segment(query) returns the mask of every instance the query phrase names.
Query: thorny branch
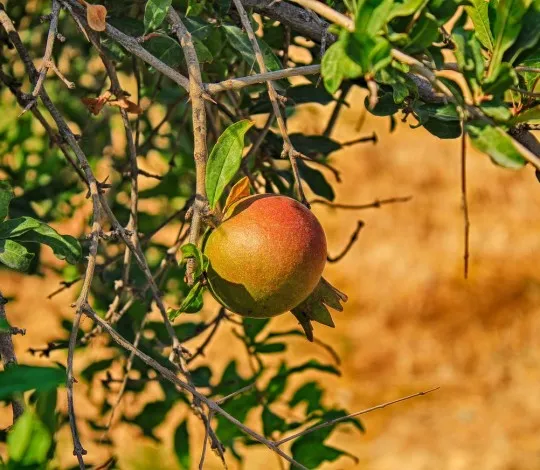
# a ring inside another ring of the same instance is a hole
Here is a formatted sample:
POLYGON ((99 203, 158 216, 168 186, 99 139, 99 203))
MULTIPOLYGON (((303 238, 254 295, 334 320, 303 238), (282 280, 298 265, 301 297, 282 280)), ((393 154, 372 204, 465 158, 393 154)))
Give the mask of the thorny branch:
MULTIPOLYGON (((192 112, 194 147, 194 157, 196 168, 196 191, 191 222, 191 228, 189 242, 196 245, 199 237, 203 212, 207 210, 206 187, 205 181, 206 175, 206 165, 208 154, 206 139, 207 135, 207 125, 205 105, 203 99, 203 85, 200 66, 194 44, 190 34, 173 8, 169 8, 168 20, 182 47, 187 63, 189 75, 189 92, 192 104, 192 112)), ((195 267, 195 259, 189 259, 186 272, 187 281, 190 286, 194 283, 193 274, 195 267)))
MULTIPOLYGON (((17 360, 12 339, 13 332, 9 330, 5 331, 3 328, 8 325, 5 307, 7 300, 0 292, 0 322, 4 324, 0 326, 0 357, 5 369, 16 363, 17 365, 17 360)), ((13 417, 13 423, 21 416, 24 411, 24 401, 22 395, 20 396, 14 396, 11 402, 13 417)))
MULTIPOLYGON (((299 171, 296 159, 302 155, 295 150, 289 137, 284 119, 279 106, 277 93, 271 81, 267 81, 268 94, 284 143, 282 156, 288 156, 290 161, 299 194, 301 203, 309 207, 309 204, 305 196, 299 171)), ((258 42, 254 32, 249 18, 240 0, 233 0, 240 17, 243 26, 247 33, 256 57, 259 68, 262 74, 266 73, 266 65, 258 42)))

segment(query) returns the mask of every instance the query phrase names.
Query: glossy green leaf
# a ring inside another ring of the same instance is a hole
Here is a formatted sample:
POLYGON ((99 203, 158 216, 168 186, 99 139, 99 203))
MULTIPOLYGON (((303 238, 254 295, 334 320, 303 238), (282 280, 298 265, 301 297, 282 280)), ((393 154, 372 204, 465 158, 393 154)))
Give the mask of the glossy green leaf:
POLYGON ((51 227, 41 222, 38 227, 28 230, 21 234, 17 235, 17 241, 44 244, 52 248, 53 252, 58 259, 65 260, 71 264, 75 264, 80 261, 82 254, 82 249, 80 244, 77 239, 69 235, 61 235, 51 227))
POLYGON ((520 153, 513 144, 511 138, 503 130, 480 121, 471 121, 466 124, 466 130, 470 138, 473 145, 479 150, 489 155, 493 162, 499 165, 507 168, 516 169, 522 168, 526 164, 526 160, 522 157, 520 153))
POLYGON ((18 420, 9 434, 7 440, 10 462, 16 463, 15 468, 30 466, 35 467, 46 462, 49 449, 52 443, 52 437, 46 427, 32 410, 27 410, 18 420))
POLYGON ((362 70, 361 66, 354 62, 347 54, 345 50, 347 43, 346 35, 329 47, 323 57, 321 65, 321 72, 324 82, 325 87, 329 93, 335 93, 338 89, 343 79, 348 78, 355 78, 362 75, 362 70))
POLYGON ((0 181, 0 223, 7 217, 9 209, 10 202, 14 196, 13 191, 10 184, 6 181, 0 181))
POLYGON ((8 398, 14 393, 19 393, 34 389, 47 390, 58 387, 60 385, 65 383, 66 379, 65 371, 59 368, 43 367, 20 365, 16 365, 0 372, 0 399, 4 399, 8 398))
POLYGON ((357 10, 355 24, 355 33, 362 35, 374 36, 379 33, 386 24, 389 18, 389 15, 393 5, 393 0, 360 0, 357 4, 357 10))
POLYGON ((195 313, 201 310, 203 303, 203 297, 204 287, 201 281, 197 281, 190 290, 178 309, 176 310, 171 310, 168 312, 168 316, 171 321, 173 321, 182 313, 195 313))
MULTIPOLYGON (((250 69, 255 67, 257 71, 260 72, 254 51, 250 41, 248 35, 239 28, 231 25, 222 25, 222 30, 224 31, 230 45, 238 52, 239 52, 248 65, 250 69)), ((269 71, 273 71, 281 69, 281 63, 272 50, 262 39, 257 38, 263 57, 266 67, 269 71)))
POLYGON ((179 465, 181 469, 185 470, 189 470, 191 467, 191 463, 189 443, 189 435, 187 425, 187 420, 184 420, 177 428, 174 435, 174 448, 176 457, 179 465))
POLYGON ((392 20, 393 18, 410 16, 416 13, 420 13, 427 4, 429 0, 394 0, 392 7, 388 17, 388 21, 392 20))
POLYGON ((146 4, 144 16, 144 25, 146 31, 154 30, 160 27, 164 20, 167 14, 168 10, 171 6, 172 0, 149 0, 146 4))
POLYGON ((451 139, 458 138, 461 134, 462 130, 461 127, 461 123, 458 121, 453 121, 449 122, 436 119, 429 119, 423 123, 423 127, 435 136, 441 139, 451 139))
POLYGON ((384 93, 380 95, 377 103, 374 108, 369 108, 368 98, 366 98, 365 105, 367 110, 372 114, 378 116, 389 116, 394 114, 400 109, 399 105, 395 103, 393 93, 384 93))
POLYGON ((483 89, 486 94, 500 95, 502 94, 511 87, 517 85, 517 74, 510 65, 506 63, 502 63, 499 67, 497 73, 486 80, 483 84, 483 89))
POLYGON ((8 240, 0 240, 0 262, 12 269, 20 271, 27 271, 34 256, 34 254, 29 252, 24 246, 12 240, 6 239, 8 240))
POLYGON ((472 6, 464 7, 474 24, 474 32, 484 47, 489 50, 493 50, 493 35, 491 31, 488 13, 488 3, 484 0, 471 0, 472 6))
POLYGON ((532 0, 499 0, 497 7, 497 11, 494 24, 492 24, 492 28, 494 40, 493 52, 488 71, 488 76, 491 77, 497 75, 504 54, 516 40, 522 26, 522 20, 532 0))
POLYGON ((41 223, 38 221, 30 217, 19 217, 21 218, 10 219, 0 223, 0 239, 14 238, 18 236, 23 234, 28 231, 40 227, 41 223))
POLYGON ((246 133, 252 126, 253 122, 246 120, 242 120, 231 125, 221 134, 212 150, 208 160, 206 174, 206 185, 208 201, 211 209, 215 208, 225 188, 231 181, 240 167, 244 145, 244 137, 246 133))
POLYGON ((405 49, 408 53, 412 54, 417 53, 428 47, 439 38, 439 25, 437 19, 431 13, 424 13, 415 24, 410 33, 409 36, 410 37, 405 49))
POLYGON ((302 161, 298 159, 298 168, 302 178, 314 193, 322 197, 331 201, 336 197, 333 189, 324 176, 319 170, 309 166, 302 161))
POLYGON ((512 64, 517 60, 524 51, 534 48, 538 51, 538 47, 540 39, 540 0, 533 0, 529 7, 522 20, 522 24, 520 32, 514 43, 504 54, 504 60, 512 64))

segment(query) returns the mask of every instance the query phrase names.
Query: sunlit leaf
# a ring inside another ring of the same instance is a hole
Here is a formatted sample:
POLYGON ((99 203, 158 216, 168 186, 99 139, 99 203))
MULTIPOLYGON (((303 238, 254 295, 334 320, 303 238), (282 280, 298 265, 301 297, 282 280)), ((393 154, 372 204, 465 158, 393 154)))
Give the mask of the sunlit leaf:
POLYGON ((240 166, 244 144, 244 137, 246 133, 252 126, 253 122, 246 120, 242 120, 231 125, 221 134, 212 150, 208 160, 206 175, 206 185, 208 201, 211 209, 215 208, 225 188, 235 175, 240 166))

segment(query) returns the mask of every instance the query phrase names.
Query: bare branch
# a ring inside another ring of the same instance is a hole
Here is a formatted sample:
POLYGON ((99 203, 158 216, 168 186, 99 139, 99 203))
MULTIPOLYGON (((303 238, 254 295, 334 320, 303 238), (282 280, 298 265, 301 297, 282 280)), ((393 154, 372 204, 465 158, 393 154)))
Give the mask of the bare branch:
MULTIPOLYGON (((168 19, 181 45, 187 62, 190 81, 189 93, 192 105, 192 113, 194 140, 194 155, 196 170, 196 192, 191 222, 190 243, 197 245, 201 228, 202 213, 206 209, 207 201, 205 181, 206 175, 206 165, 208 154, 206 141, 207 135, 206 111, 203 99, 203 85, 200 67, 195 48, 190 34, 183 24, 178 15, 171 6, 168 13, 168 19)), ((193 276, 195 259, 190 259, 187 264, 186 275, 189 286, 194 284, 193 276)))
MULTIPOLYGON (((5 369, 12 365, 17 364, 17 360, 12 339, 13 331, 2 331, 0 328, 0 357, 3 363, 5 369)), ((25 408, 22 394, 13 397, 11 403, 13 414, 13 424, 23 413, 25 408)), ((5 305, 7 301, 0 292, 0 320, 6 324, 7 324, 7 319, 5 309, 5 305)))
POLYGON ((348 252, 352 247, 356 241, 359 233, 365 224, 362 220, 357 221, 357 226, 352 234, 348 243, 341 253, 334 257, 327 255, 327 262, 334 263, 340 261, 348 252))
POLYGON ((426 395, 439 389, 441 387, 437 387, 429 390, 420 392, 388 402, 376 406, 338 418, 320 424, 294 434, 276 442, 277 447, 285 443, 318 430, 358 416, 396 404, 420 396, 426 395))
POLYGON ((328 206, 336 209, 357 210, 367 209, 374 208, 379 208, 384 205, 396 203, 401 203, 410 201, 412 198, 412 196, 407 196, 405 197, 397 197, 385 199, 377 199, 370 203, 356 205, 352 204, 345 204, 335 203, 328 201, 324 199, 315 199, 310 201, 310 205, 320 204, 328 206))
POLYGON ((267 72, 244 77, 229 79, 216 83, 205 84, 205 89, 211 94, 215 94, 224 91, 241 89, 252 85, 271 81, 275 81, 286 78, 296 76, 301 76, 312 75, 320 73, 321 66, 318 64, 313 65, 303 66, 282 69, 277 71, 267 72))
POLYGON ((463 133, 461 141, 461 159, 460 163, 461 177, 461 185, 462 207, 464 219, 464 256, 463 254, 464 262, 464 278, 468 279, 469 263, 469 239, 470 225, 468 205, 467 192, 466 165, 466 159, 467 155, 466 150, 466 134, 463 133))

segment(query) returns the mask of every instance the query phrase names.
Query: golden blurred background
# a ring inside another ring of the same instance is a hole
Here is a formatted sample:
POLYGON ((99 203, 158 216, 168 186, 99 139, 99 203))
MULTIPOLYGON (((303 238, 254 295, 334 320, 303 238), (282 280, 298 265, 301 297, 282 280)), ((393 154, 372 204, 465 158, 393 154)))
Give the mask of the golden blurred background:
MULTIPOLYGON (((357 462, 346 456, 322 469, 416 470, 447 469, 523 470, 540 468, 540 236, 540 187, 530 167, 517 172, 494 166, 487 157, 469 148, 468 184, 471 227, 469 280, 463 278, 463 222, 460 187, 460 140, 441 141, 421 129, 414 130, 401 122, 391 134, 389 119, 366 115, 363 92, 354 87, 332 136, 341 143, 376 132, 379 142, 351 145, 332 155, 331 162, 342 172, 343 182, 335 186, 337 203, 359 204, 396 196, 412 196, 411 201, 363 211, 339 210, 316 204, 313 208, 327 232, 330 254, 335 255, 345 246, 359 218, 366 224, 353 248, 340 263, 328 265, 325 277, 350 296, 344 312, 335 315, 336 328, 316 327, 315 336, 333 345, 342 360, 342 377, 312 376, 325 384, 328 402, 355 411, 437 386, 440 390, 363 416, 364 436, 344 426, 329 442, 359 457, 357 462)), ((17 298, 6 306, 10 324, 27 329, 26 337, 14 337, 19 362, 45 365, 54 361, 66 362, 65 351, 54 352, 49 359, 32 357, 27 350, 62 335, 60 320, 73 314, 70 305, 76 294, 76 286, 48 301, 47 295, 58 288, 59 279, 52 274, 40 279, 1 270, 0 285, 3 295, 17 298)), ((119 467, 128 470, 148 469, 167 470, 176 468, 171 436, 188 411, 180 406, 172 411, 156 433, 164 442, 158 446, 121 421, 116 423, 111 436, 120 455, 119 467)), ((290 130, 321 134, 332 110, 332 106, 307 105, 289 120, 290 130)), ((231 341, 231 331, 224 327, 201 363, 210 363, 219 373, 231 357, 243 357, 242 344, 231 341)), ((324 349, 297 338, 286 353, 293 364, 314 357, 333 360, 324 349)), ((269 450, 243 449, 247 456, 242 469, 280 469, 280 463, 269 450)), ((99 376, 93 387, 76 383, 76 404, 80 417, 93 415, 93 398, 100 393, 99 376)), ((109 450, 89 441, 97 435, 81 424, 83 441, 92 464, 105 461, 109 450)), ((159 396, 159 388, 150 386, 147 395, 135 399, 128 394, 122 409, 133 416, 147 402, 159 396)), ((193 469, 197 466, 203 432, 199 420, 189 417, 193 469)), ((69 430, 62 428, 59 468, 69 468, 75 464, 69 430)), ((97 338, 88 353, 76 356, 75 371, 80 373, 90 358, 111 356, 97 338)), ((274 319, 269 327, 282 330, 295 325, 292 315, 274 319)), ((9 425, 10 413, 0 408, 0 429, 9 425)), ((204 468, 221 469, 218 459, 209 455, 204 468)), ((210 319, 216 308, 210 301, 200 315, 210 319)), ((171 243, 174 228, 160 235, 164 242, 171 243)), ((230 455, 230 469, 239 468, 230 455)), ((82 328, 92 327, 87 319, 82 328)), ((65 406, 64 389, 60 405, 65 406)))

